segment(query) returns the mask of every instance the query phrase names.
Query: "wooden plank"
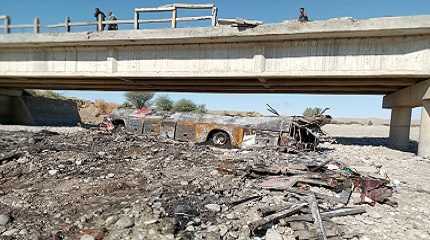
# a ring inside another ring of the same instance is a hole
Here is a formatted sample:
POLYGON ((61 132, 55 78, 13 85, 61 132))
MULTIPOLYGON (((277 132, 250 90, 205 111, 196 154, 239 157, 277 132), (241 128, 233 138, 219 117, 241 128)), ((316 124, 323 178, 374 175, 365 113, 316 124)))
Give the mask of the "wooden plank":
POLYGON ((137 30, 140 28, 139 21, 140 16, 138 10, 137 12, 135 8, 134 17, 134 29, 137 30))
POLYGON ((311 209, 312 215, 314 219, 314 223, 317 228, 319 240, 327 240, 327 235, 325 227, 322 221, 322 219, 319 210, 318 203, 314 194, 313 194, 308 197, 308 201, 310 209, 311 209))
POLYGON ((218 8, 214 6, 212 9, 212 26, 214 27, 218 25, 218 8))
POLYGON ((17 29, 21 29, 32 28, 35 26, 32 24, 18 24, 16 25, 9 25, 10 30, 11 29, 15 29, 13 28, 17 29))
POLYGON ((177 24, 176 25, 177 21, 177 11, 176 6, 172 11, 172 16, 171 23, 172 21, 171 26, 172 28, 176 28, 177 24))
POLYGON ((65 26, 65 24, 63 23, 58 23, 60 24, 56 24, 46 25, 47 28, 64 28, 65 26))
POLYGON ((103 21, 103 24, 134 24, 134 20, 106 20, 108 21, 103 21))
POLYGON ((249 225, 251 231, 253 232, 262 226, 273 222, 289 216, 295 213, 302 208, 308 205, 308 203, 302 203, 294 205, 290 208, 273 214, 267 216, 262 219, 251 223, 250 226, 249 225))
POLYGON ((40 33, 40 19, 39 17, 35 17, 34 21, 33 30, 34 33, 40 33))
POLYGON ((135 8, 135 12, 141 13, 158 12, 163 12, 170 11, 174 10, 174 7, 172 6, 168 7, 164 7, 150 8, 135 8))
POLYGON ((196 16, 194 17, 183 17, 177 18, 177 21, 192 21, 207 20, 211 20, 212 18, 212 16, 196 16))
POLYGON ((139 23, 147 23, 145 24, 150 23, 169 23, 173 20, 170 18, 166 18, 168 19, 151 19, 139 20, 139 23))
POLYGON ((100 32, 104 30, 103 27, 103 21, 102 16, 103 15, 99 14, 97 20, 97 31, 100 32))
POLYGON ((212 4, 186 4, 180 3, 176 3, 172 5, 177 8, 190 9, 211 9, 216 5, 212 4))
POLYGON ((88 26, 97 25, 100 23, 97 21, 85 21, 81 22, 71 22, 70 21, 69 26, 88 26))
POLYGON ((65 30, 66 32, 70 32, 71 28, 70 23, 70 19, 71 18, 67 17, 66 16, 64 24, 65 30))

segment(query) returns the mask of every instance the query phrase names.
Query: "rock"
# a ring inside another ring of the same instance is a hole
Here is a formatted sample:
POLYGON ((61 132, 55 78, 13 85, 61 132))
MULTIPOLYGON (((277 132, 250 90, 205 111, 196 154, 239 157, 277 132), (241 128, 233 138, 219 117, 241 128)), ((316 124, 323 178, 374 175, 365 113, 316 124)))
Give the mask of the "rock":
POLYGON ((195 231, 195 227, 191 225, 190 225, 186 227, 185 231, 191 232, 195 231))
POLYGON ((11 236, 18 233, 20 230, 18 229, 11 229, 2 233, 2 236, 11 236))
POLYGON ((9 223, 10 221, 10 217, 8 215, 2 214, 0 216, 0 226, 3 226, 9 223))
POLYGON ((229 227, 227 225, 223 224, 222 223, 219 227, 220 234, 223 238, 229 230, 229 227))
POLYGON ((80 239, 81 240, 95 240, 96 238, 90 235, 86 234, 84 235, 82 235, 80 239))
POLYGON ((107 175, 107 178, 113 178, 115 175, 116 174, 110 173, 107 175))
POLYGON ((160 209, 162 207, 162 203, 160 202, 156 202, 152 204, 152 208, 156 209, 160 209))
POLYGON ((244 225, 240 230, 238 238, 238 240, 246 240, 250 239, 251 232, 250 231, 249 227, 246 225, 244 225))
POLYGON ((53 176, 57 174, 58 172, 58 170, 56 169, 51 169, 53 170, 49 170, 48 173, 49 175, 53 176))
POLYGON ((107 218, 106 219, 104 223, 106 226, 110 226, 114 224, 114 223, 118 221, 118 216, 112 215, 114 216, 110 216, 107 218))
POLYGON ((133 226, 134 226, 134 222, 132 218, 128 216, 123 216, 115 223, 115 227, 119 229, 124 229, 129 228, 133 226))
POLYGON ((212 212, 220 212, 221 210, 221 206, 217 204, 209 204, 205 205, 205 208, 212 212))
POLYGON ((206 236, 206 239, 209 240, 220 240, 221 238, 220 234, 217 232, 208 232, 206 236))
POLYGON ((265 240, 283 240, 283 238, 281 234, 277 231, 272 228, 270 229, 268 229, 265 236, 265 240))

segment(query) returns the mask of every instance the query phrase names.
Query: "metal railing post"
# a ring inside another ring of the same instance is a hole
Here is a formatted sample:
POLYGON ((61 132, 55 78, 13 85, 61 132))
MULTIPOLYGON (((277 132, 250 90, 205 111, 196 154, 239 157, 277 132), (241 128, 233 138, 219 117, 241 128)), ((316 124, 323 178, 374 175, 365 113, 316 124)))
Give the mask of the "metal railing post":
POLYGON ((70 22, 71 22, 69 17, 66 17, 65 20, 65 25, 64 23, 65 29, 66 32, 70 32, 71 30, 70 22))
POLYGON ((35 17, 34 22, 34 27, 33 29, 34 33, 40 33, 40 19, 39 17, 35 17))
POLYGON ((172 11, 172 19, 171 26, 172 28, 176 28, 177 24, 177 19, 176 21, 177 15, 177 9, 175 6, 172 11))
POLYGON ((137 30, 140 28, 139 23, 139 12, 135 10, 134 17, 134 29, 137 30))
POLYGON ((212 9, 212 25, 213 27, 217 26, 217 19, 218 19, 217 15, 218 11, 217 7, 214 6, 212 9))
POLYGON ((8 34, 9 32, 10 34, 10 25, 11 21, 9 16, 6 16, 4 19, 4 33, 8 34))
POLYGON ((99 32, 103 31, 103 21, 102 16, 103 15, 99 14, 97 20, 97 31, 99 32))

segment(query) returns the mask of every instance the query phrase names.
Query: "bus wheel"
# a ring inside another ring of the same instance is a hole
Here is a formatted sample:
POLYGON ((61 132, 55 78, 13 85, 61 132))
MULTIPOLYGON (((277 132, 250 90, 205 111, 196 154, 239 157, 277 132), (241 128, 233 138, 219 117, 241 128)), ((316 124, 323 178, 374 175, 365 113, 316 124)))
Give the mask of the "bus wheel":
POLYGON ((230 139, 229 135, 225 132, 221 131, 216 131, 218 132, 213 133, 210 139, 212 144, 215 146, 220 147, 229 147, 230 145, 230 139))

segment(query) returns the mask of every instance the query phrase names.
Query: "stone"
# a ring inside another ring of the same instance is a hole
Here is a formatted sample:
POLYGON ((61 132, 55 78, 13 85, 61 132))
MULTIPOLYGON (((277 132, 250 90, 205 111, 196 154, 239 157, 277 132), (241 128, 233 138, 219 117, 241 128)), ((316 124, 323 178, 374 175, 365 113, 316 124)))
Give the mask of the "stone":
POLYGON ((116 174, 110 173, 107 175, 107 178, 113 178, 115 175, 116 174))
POLYGON ((115 227, 119 229, 124 229, 129 228, 133 226, 134 226, 134 222, 132 218, 128 216, 123 216, 115 223, 115 227))
POLYGON ((96 238, 90 235, 86 234, 84 235, 82 235, 80 239, 81 240, 96 240, 96 238))
POLYGON ((224 237, 229 230, 229 227, 225 224, 221 224, 219 227, 219 231, 221 236, 224 237))
POLYGON ((191 225, 190 225, 186 227, 185 231, 191 232, 195 231, 195 227, 191 225))
POLYGON ((13 236, 13 235, 18 233, 20 230, 18 229, 11 229, 2 233, 2 236, 13 236))
POLYGON ((0 217, 0 226, 3 226, 9 223, 11 219, 10 220, 10 216, 3 214, 1 214, 0 217))
POLYGON ((205 208, 212 212, 220 212, 221 210, 221 206, 217 204, 209 204, 205 205, 205 208))
POLYGON ((109 226, 113 224, 117 221, 118 221, 118 219, 119 217, 115 215, 113 215, 108 217, 107 217, 104 223, 106 226, 109 226))
POLYGON ((265 240, 283 240, 283 238, 281 234, 277 231, 275 229, 271 228, 272 229, 268 229, 265 236, 265 240))
POLYGON ((57 174, 59 170, 55 169, 51 169, 53 170, 49 170, 48 173, 49 175, 53 176, 57 174))

